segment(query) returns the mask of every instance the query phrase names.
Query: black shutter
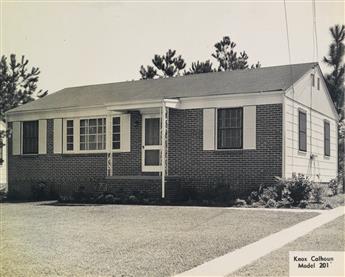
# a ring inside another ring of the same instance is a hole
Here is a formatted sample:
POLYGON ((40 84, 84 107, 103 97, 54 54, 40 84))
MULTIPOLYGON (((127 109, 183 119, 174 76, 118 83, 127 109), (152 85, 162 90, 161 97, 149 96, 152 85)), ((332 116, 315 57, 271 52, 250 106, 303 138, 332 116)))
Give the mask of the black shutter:
POLYGON ((301 111, 299 111, 299 150, 302 151, 307 151, 307 128, 306 113, 301 111))
POLYGON ((326 121, 324 121, 324 155, 326 156, 330 156, 330 123, 326 121))

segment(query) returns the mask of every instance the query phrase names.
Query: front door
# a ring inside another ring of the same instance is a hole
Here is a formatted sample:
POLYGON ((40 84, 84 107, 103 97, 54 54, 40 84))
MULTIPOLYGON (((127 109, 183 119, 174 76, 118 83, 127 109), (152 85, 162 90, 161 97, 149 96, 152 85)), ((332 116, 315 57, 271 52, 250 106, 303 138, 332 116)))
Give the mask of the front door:
POLYGON ((156 115, 143 115, 142 134, 142 172, 161 172, 161 149, 160 126, 160 116, 155 114, 156 115))

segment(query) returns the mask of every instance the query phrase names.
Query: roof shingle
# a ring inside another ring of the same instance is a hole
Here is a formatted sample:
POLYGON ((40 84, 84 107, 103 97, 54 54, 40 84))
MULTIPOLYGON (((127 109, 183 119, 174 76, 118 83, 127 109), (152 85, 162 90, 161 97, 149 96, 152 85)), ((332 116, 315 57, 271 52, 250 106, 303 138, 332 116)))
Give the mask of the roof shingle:
POLYGON ((18 107, 8 112, 35 111, 62 108, 73 108, 103 105, 110 103, 152 100, 159 100, 165 98, 176 98, 206 96, 229 94, 265 92, 287 89, 313 67, 318 63, 305 63, 301 64, 286 65, 234 71, 209 73, 192 75, 163 79, 131 81, 66 88, 37 100, 18 107))

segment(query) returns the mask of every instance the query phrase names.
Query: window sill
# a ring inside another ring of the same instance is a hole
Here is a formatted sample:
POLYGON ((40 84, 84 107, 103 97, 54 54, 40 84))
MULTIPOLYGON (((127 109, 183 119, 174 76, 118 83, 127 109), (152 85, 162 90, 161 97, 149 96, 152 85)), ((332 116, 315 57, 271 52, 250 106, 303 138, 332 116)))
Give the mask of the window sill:
MULTIPOLYGON (((248 151, 254 151, 258 150, 256 148, 250 149, 238 148, 240 149, 218 149, 212 150, 210 151, 219 152, 233 152, 248 151)), ((203 150, 206 151, 208 150, 203 150)))
POLYGON ((306 156, 307 155, 307 151, 299 150, 298 151, 298 155, 301 155, 306 156))
POLYGON ((39 156, 41 154, 21 154, 20 156, 24 158, 35 158, 39 156))

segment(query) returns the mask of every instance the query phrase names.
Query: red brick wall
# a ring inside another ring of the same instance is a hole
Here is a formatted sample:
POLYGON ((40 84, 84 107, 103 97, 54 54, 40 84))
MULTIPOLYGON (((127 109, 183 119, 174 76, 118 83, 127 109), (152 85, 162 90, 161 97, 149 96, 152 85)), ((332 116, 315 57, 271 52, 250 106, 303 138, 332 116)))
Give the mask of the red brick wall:
POLYGON ((169 119, 169 175, 174 175, 181 176, 184 180, 183 185, 189 187, 195 187, 200 190, 213 184, 226 183, 233 187, 240 192, 250 190, 255 188, 262 184, 268 184, 274 182, 274 176, 281 176, 282 172, 282 104, 273 104, 271 105, 261 105, 257 106, 256 131, 256 150, 235 150, 203 151, 203 113, 202 109, 186 110, 170 110, 169 119))
MULTIPOLYGON (((251 189, 263 183, 272 183, 275 176, 281 176, 282 162, 282 104, 266 105, 257 106, 257 150, 202 151, 202 128, 203 116, 202 109, 188 110, 170 110, 169 143, 169 175, 176 175, 181 177, 183 186, 192 187, 202 190, 213 184, 222 183, 227 183, 240 191, 251 189)), ((48 120, 47 129, 47 155, 23 156, 12 156, 12 149, 11 138, 8 143, 9 148, 8 173, 9 190, 14 187, 18 190, 27 193, 28 189, 20 188, 25 184, 41 182, 47 182, 61 185, 68 188, 70 182, 75 188, 80 180, 81 185, 91 179, 98 182, 106 177, 106 154, 53 154, 53 120, 48 120)), ((131 153, 118 153, 113 155, 113 175, 144 175, 141 171, 141 115, 137 112, 133 112, 131 118, 131 153)), ((138 188, 143 189, 142 185, 138 184, 138 188)))

